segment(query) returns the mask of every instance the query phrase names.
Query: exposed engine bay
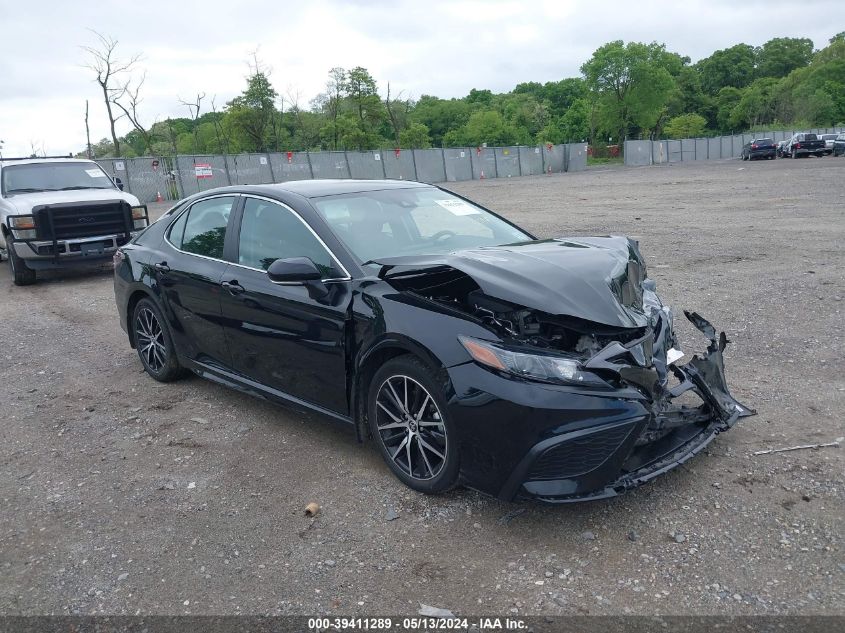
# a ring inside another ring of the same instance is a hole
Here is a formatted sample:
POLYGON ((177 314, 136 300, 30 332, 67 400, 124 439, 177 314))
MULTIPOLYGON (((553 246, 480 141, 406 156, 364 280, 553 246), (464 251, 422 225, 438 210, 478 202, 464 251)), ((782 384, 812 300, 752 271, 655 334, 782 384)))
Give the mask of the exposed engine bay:
MULTIPOLYGON (((470 276, 463 272, 447 266, 437 268, 389 276, 391 283, 398 289, 411 291, 421 296, 474 317, 496 332, 502 339, 540 349, 545 349, 574 354, 587 358, 593 355, 612 342, 628 343, 645 336, 647 327, 629 328, 618 327, 587 321, 576 317, 555 315, 529 308, 486 294, 470 276)), ((646 309, 654 308, 663 309, 653 291, 647 291, 646 309)))

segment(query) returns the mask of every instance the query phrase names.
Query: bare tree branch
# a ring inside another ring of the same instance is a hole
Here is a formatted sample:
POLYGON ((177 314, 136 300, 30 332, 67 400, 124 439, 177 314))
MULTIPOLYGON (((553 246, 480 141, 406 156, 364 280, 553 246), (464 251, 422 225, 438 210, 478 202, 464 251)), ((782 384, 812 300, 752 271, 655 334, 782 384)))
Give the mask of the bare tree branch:
POLYGON ((114 84, 120 76, 131 71, 141 58, 140 53, 126 60, 121 60, 117 56, 118 41, 112 37, 104 35, 90 28, 97 41, 94 46, 83 46, 79 47, 88 55, 88 61, 82 66, 94 72, 95 80, 101 89, 106 107, 114 148, 115 155, 120 155, 120 147, 114 123, 124 115, 115 116, 112 106, 116 98, 125 92, 127 87, 114 84))

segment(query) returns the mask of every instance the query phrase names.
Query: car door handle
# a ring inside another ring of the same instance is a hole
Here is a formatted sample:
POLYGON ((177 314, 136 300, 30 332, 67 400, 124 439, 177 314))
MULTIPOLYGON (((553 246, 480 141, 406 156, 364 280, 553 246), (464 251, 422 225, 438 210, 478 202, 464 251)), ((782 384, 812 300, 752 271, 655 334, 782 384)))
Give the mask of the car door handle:
POLYGON ((167 262, 160 262, 154 264, 154 268, 158 271, 163 273, 170 272, 170 268, 167 264, 167 262))
POLYGON ((230 281, 223 281, 220 285, 229 291, 231 294, 236 295, 245 292, 245 288, 239 284, 238 284, 237 280, 232 280, 230 281))

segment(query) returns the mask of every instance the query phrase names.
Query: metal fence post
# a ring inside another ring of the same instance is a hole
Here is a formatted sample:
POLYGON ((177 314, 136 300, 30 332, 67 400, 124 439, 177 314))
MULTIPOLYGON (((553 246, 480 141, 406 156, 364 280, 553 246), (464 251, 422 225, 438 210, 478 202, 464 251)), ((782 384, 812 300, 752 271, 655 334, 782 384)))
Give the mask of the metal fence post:
POLYGON ((521 157, 521 146, 517 146, 517 152, 518 164, 520 176, 521 176, 525 175, 523 173, 521 157))
POLYGON ((264 154, 268 162, 267 163, 270 171, 272 183, 277 183, 269 152, 264 154))
POLYGON ((443 166, 444 174, 445 181, 448 182, 448 174, 446 166, 446 163, 445 148, 441 146, 441 158, 443 166))
POLYGON ((497 179, 499 176, 499 170, 497 156, 496 152, 496 148, 495 147, 491 149, 493 149, 494 157, 494 163, 497 179))
POLYGON ((129 167, 129 159, 124 159, 124 169, 126 184, 125 182, 125 187, 128 192, 132 194, 131 181, 129 167))
POLYGON ((349 163, 347 150, 345 148, 343 152, 344 154, 344 158, 346 165, 348 174, 348 178, 352 178, 351 171, 351 167, 349 163))
POLYGON ((417 150, 415 148, 411 150, 412 159, 414 170, 414 181, 419 181, 416 158, 415 154, 417 150))
POLYGON ((383 150, 379 150, 380 154, 380 162, 382 166, 383 178, 386 179, 387 175, 386 176, 385 155, 383 150))
POLYGON ((311 160, 310 153, 309 151, 306 151, 306 155, 307 161, 309 167, 310 179, 314 179, 313 165, 311 160))

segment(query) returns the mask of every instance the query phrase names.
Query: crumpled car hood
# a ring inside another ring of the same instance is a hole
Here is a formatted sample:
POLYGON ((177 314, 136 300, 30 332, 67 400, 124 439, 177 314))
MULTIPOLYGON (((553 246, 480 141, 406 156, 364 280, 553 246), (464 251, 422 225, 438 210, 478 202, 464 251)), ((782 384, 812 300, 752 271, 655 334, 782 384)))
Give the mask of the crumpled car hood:
POLYGON ((574 317, 614 327, 635 328, 648 326, 648 318, 642 307, 642 283, 646 276, 645 266, 636 242, 621 236, 560 238, 492 247, 461 250, 442 255, 384 258, 374 262, 382 265, 380 276, 386 279, 431 268, 450 267, 469 275, 486 295, 551 314, 574 317))

